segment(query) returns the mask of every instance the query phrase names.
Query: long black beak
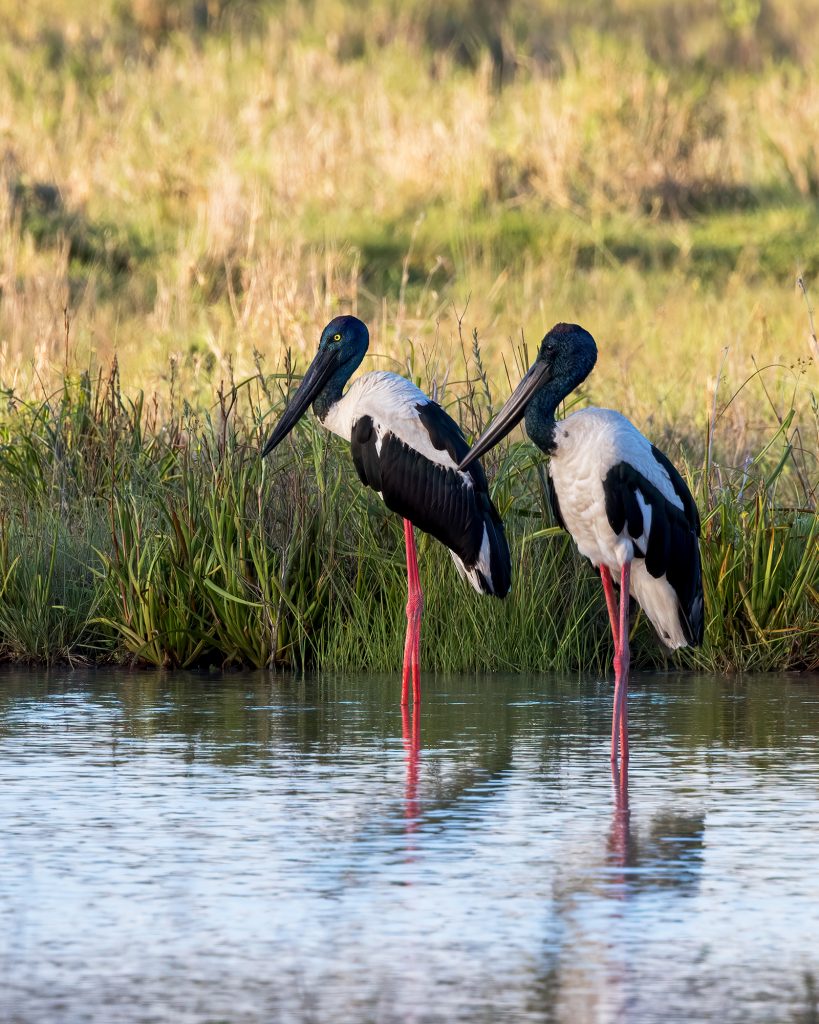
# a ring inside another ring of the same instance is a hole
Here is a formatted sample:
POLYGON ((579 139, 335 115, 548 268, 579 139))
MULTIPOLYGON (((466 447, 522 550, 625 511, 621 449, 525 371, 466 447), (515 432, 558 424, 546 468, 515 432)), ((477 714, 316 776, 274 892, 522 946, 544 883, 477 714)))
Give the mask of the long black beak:
POLYGON ((548 363, 536 361, 525 374, 520 383, 485 432, 475 443, 459 465, 459 470, 465 470, 478 458, 491 449, 517 425, 524 416, 527 405, 544 380, 551 375, 551 367, 548 363))
POLYGON ((306 411, 314 399, 320 392, 338 366, 338 353, 326 348, 319 351, 307 370, 297 391, 285 409, 270 438, 261 453, 264 458, 286 437, 306 411))

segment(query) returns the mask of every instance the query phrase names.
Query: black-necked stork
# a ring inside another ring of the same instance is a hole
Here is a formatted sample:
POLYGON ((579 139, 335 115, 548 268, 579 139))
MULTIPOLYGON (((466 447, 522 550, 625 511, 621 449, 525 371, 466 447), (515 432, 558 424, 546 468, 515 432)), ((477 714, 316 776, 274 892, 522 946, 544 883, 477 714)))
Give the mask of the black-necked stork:
POLYGON ((597 347, 590 333, 578 325, 559 323, 544 336, 536 359, 502 409, 459 466, 462 470, 495 445, 524 417, 528 436, 550 458, 548 479, 551 502, 556 521, 571 534, 580 552, 600 570, 615 647, 615 688, 611 749, 612 764, 617 765, 618 736, 624 766, 628 762, 627 689, 629 663, 629 594, 637 599, 665 645, 671 649, 701 644, 703 636, 703 597, 699 545, 700 523, 697 507, 686 484, 671 462, 617 411, 588 407, 556 422, 554 414, 559 403, 589 375, 597 359, 597 347), (618 610, 612 576, 619 577, 620 601, 618 610))
POLYGON ((317 355, 307 370, 296 393, 284 411, 261 455, 266 456, 284 439, 311 404, 322 425, 350 442, 355 467, 361 482, 377 491, 389 509, 403 516, 408 576, 407 628, 404 653, 402 704, 407 704, 410 671, 413 679, 413 702, 420 702, 420 626, 423 603, 413 528, 413 524, 447 545, 457 568, 479 593, 505 597, 511 584, 511 559, 501 520, 489 496, 485 473, 476 460, 469 470, 459 470, 458 464, 467 454, 469 447, 455 420, 407 379, 389 372, 373 371, 357 379, 345 393, 344 387, 365 356, 370 341, 366 325, 355 316, 345 315, 332 319, 322 332, 317 355))

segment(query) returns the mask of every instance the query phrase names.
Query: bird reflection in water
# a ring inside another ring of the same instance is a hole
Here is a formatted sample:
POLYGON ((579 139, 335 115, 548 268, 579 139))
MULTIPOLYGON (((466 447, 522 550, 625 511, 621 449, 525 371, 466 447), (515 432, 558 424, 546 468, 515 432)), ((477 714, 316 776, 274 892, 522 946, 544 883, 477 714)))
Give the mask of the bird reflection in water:
POLYGON ((406 756, 405 813, 406 825, 406 833, 409 835, 415 832, 418 826, 419 814, 418 788, 420 760, 420 707, 414 703, 411 708, 405 704, 401 706, 403 743, 406 756))
POLYGON ((705 813, 700 809, 684 814, 674 807, 664 808, 653 813, 647 829, 632 830, 632 809, 630 805, 628 771, 621 766, 612 768, 614 799, 613 812, 606 843, 607 875, 611 892, 621 899, 633 893, 660 888, 675 889, 683 896, 695 892, 700 882, 704 847, 705 813))
POLYGON ((677 805, 655 808, 653 798, 639 787, 630 801, 628 772, 621 764, 612 768, 612 799, 604 833, 602 856, 592 850, 589 859, 567 860, 557 886, 541 962, 534 988, 539 1003, 550 1007, 554 1020, 585 1020, 628 1021, 636 1018, 634 1007, 641 999, 645 976, 644 950, 638 933, 635 937, 634 922, 641 912, 640 901, 646 897, 654 904, 658 890, 665 890, 670 907, 696 893, 702 875, 705 811, 699 808, 681 813, 677 805), (583 948, 586 956, 579 959, 574 951, 583 948))
MULTIPOLYGON (((624 869, 628 866, 629 856, 630 824, 629 794, 628 787, 628 769, 626 763, 619 767, 616 763, 612 763, 612 778, 614 793, 614 810, 607 845, 608 860, 614 865, 624 869)), ((624 882, 625 878, 621 876, 620 883, 624 882)))

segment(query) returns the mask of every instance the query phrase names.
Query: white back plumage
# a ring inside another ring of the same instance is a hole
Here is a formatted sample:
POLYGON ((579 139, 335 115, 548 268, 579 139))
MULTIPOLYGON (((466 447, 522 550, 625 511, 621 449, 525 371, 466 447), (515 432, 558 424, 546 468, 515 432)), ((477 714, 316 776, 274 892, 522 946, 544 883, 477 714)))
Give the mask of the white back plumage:
POLYGON ((370 416, 379 434, 386 429, 430 460, 446 467, 457 469, 457 465, 446 451, 434 447, 427 432, 421 425, 417 406, 430 403, 430 399, 408 379, 390 372, 373 371, 356 379, 338 401, 332 405, 322 424, 331 431, 349 441, 354 423, 363 416, 370 416))
MULTIPOLYGON (((463 488, 474 489, 472 473, 459 470, 457 461, 445 447, 436 447, 420 417, 418 409, 430 404, 431 400, 409 380, 392 372, 374 371, 356 379, 338 401, 331 406, 323 421, 325 427, 350 442, 356 423, 366 417, 371 418, 376 438, 375 447, 380 457, 382 441, 388 433, 437 466, 455 471, 463 488)), ((490 518, 484 521, 482 542, 474 565, 468 566, 450 546, 449 551, 458 571, 478 593, 497 593, 493 567, 491 531, 495 546, 502 545, 499 558, 508 563, 509 555, 501 524, 493 526, 490 518)), ((507 565, 505 580, 502 584, 500 596, 504 596, 509 586, 507 565)))
MULTIPOLYGON (((549 466, 562 517, 580 552, 596 566, 605 565, 617 579, 624 562, 633 560, 635 540, 645 551, 651 528, 651 508, 643 501, 639 489, 636 494, 643 511, 644 531, 642 538, 630 538, 626 524, 619 535, 614 533, 607 516, 603 481, 612 467, 623 461, 633 467, 675 507, 683 510, 683 505, 666 470, 653 454, 651 444, 630 421, 614 410, 590 408, 572 414, 556 423, 555 444, 549 466)), ((632 562, 630 592, 639 602, 666 645, 673 649, 687 644, 680 620, 677 595, 664 576, 656 578, 649 574, 641 557, 632 562)))

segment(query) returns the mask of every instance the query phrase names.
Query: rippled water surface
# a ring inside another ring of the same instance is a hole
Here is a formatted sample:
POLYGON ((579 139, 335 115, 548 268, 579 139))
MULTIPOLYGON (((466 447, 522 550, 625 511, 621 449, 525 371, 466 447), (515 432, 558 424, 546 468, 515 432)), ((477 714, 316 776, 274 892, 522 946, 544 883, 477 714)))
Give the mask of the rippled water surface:
POLYGON ((632 762, 627 792, 613 785, 606 757, 612 690, 599 682, 541 677, 429 678, 421 717, 402 722, 397 679, 344 677, 296 682, 259 674, 228 677, 6 672, 0 678, 0 1021, 45 1024, 160 1022, 579 1022, 817 1022, 819 1014, 819 680, 796 677, 734 680, 662 675, 635 677, 631 700, 632 762))

